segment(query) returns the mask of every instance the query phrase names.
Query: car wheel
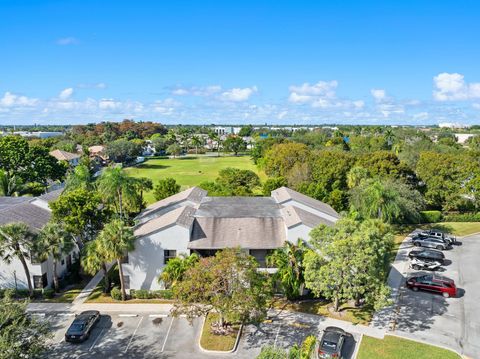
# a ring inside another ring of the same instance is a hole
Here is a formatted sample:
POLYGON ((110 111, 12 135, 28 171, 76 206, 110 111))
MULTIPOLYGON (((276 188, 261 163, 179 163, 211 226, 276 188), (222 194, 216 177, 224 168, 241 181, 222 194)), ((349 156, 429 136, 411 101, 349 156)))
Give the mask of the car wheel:
POLYGON ((449 293, 445 292, 442 293, 442 294, 444 298, 449 298, 450 297, 449 293))
POLYGON ((437 248, 435 249, 439 250, 443 250, 443 247, 439 245, 435 247, 437 248))
POLYGON ((412 287, 412 289, 414 292, 418 292, 419 288, 418 290, 418 287, 414 287, 416 286, 412 287))

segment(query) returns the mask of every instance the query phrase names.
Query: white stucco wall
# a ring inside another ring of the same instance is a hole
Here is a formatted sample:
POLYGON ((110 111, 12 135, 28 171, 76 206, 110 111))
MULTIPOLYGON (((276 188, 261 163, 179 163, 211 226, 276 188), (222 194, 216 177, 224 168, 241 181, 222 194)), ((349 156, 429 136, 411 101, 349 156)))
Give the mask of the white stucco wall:
POLYGON ((157 280, 164 266, 164 250, 177 250, 177 256, 183 253, 187 255, 191 253, 187 248, 189 241, 190 233, 189 229, 177 225, 173 225, 149 236, 141 237, 136 241, 136 249, 128 254, 128 263, 123 264, 124 275, 129 276, 130 285, 129 289, 141 289, 154 290, 163 289, 163 285, 159 284, 157 280))
POLYGON ((292 243, 295 244, 299 243, 298 242, 299 237, 300 238, 308 242, 310 239, 309 234, 312 228, 309 227, 303 224, 300 224, 295 226, 288 229, 287 230, 287 240, 292 243))
MULTIPOLYGON (((2 261, 0 263, 0 288, 15 288, 15 277, 16 279, 17 289, 28 288, 27 280, 24 269, 19 259, 15 258, 8 264, 2 261)), ((32 264, 28 258, 27 263, 30 273, 33 286, 33 276, 40 276, 45 272, 47 275, 48 287, 53 286, 53 261, 50 257, 48 260, 40 264, 32 264)), ((64 256, 65 260, 63 266, 60 260, 57 265, 57 273, 60 278, 64 274, 67 268, 66 256, 64 256)), ((72 264, 75 260, 74 256, 78 257, 78 249, 76 249, 71 252, 72 258, 72 264)))

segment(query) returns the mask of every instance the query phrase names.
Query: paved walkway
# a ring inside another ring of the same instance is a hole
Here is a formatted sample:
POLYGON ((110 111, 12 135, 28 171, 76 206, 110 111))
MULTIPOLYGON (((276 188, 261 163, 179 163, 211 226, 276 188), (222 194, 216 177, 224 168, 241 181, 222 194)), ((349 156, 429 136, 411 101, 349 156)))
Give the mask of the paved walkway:
POLYGON ((75 305, 72 303, 30 303, 27 308, 28 311, 41 313, 58 312, 65 312, 76 313, 87 310, 98 310, 101 312, 111 312, 134 313, 169 313, 172 307, 172 304, 141 304, 137 303, 133 304, 123 303, 84 303, 75 305))
MULTIPOLYGON (((98 285, 103 278, 104 274, 103 270, 100 270, 83 289, 79 294, 73 301, 72 304, 75 305, 83 304, 93 291, 98 285)), ((113 262, 109 264, 107 264, 107 272, 109 271, 113 264, 113 262)))

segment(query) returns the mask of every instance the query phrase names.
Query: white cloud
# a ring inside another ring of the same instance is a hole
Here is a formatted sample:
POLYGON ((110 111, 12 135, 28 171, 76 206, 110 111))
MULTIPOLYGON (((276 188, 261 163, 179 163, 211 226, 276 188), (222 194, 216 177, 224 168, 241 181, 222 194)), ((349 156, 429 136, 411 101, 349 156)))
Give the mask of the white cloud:
POLYGON ((79 84, 76 86, 77 88, 86 89, 103 89, 107 88, 107 84, 102 82, 98 82, 100 83, 83 83, 79 84))
POLYGON ((413 119, 416 121, 420 120, 423 121, 427 120, 429 117, 429 113, 427 112, 419 112, 421 113, 416 113, 413 115, 413 119))
POLYGON ((221 99, 226 101, 241 102, 248 100, 251 96, 253 94, 258 91, 256 86, 252 86, 254 87, 242 88, 233 88, 229 90, 223 92, 220 97, 221 99))
POLYGON ((376 101, 382 101, 386 99, 386 91, 383 89, 371 89, 371 94, 375 100, 376 101))
POLYGON ((79 41, 76 38, 72 37, 64 37, 66 38, 61 38, 56 41, 57 44, 62 46, 78 44, 79 41))
POLYGON ((472 107, 476 109, 479 109, 480 111, 480 103, 475 103, 471 105, 473 106, 472 107))
POLYGON ((338 85, 338 81, 332 80, 334 81, 320 81, 315 84, 311 85, 309 83, 305 83, 299 86, 293 85, 289 87, 290 93, 295 93, 301 95, 312 95, 325 97, 330 98, 334 98, 336 89, 338 85))
POLYGON ((70 98, 73 94, 74 91, 73 88, 66 88, 60 92, 58 97, 62 100, 66 100, 70 98))
POLYGON ((204 97, 211 96, 218 93, 222 91, 222 87, 218 85, 209 85, 211 86, 200 87, 196 86, 188 87, 176 86, 172 91, 172 95, 179 96, 195 96, 204 97))
POLYGON ((480 83, 466 83, 464 79, 464 75, 457 73, 441 73, 433 78, 434 84, 433 98, 438 101, 463 101, 473 99, 480 98, 480 83))
POLYGON ((7 91, 4 95, 0 100, 0 106, 6 107, 23 106, 29 107, 34 106, 38 103, 38 99, 33 98, 29 98, 25 96, 17 95, 7 91))

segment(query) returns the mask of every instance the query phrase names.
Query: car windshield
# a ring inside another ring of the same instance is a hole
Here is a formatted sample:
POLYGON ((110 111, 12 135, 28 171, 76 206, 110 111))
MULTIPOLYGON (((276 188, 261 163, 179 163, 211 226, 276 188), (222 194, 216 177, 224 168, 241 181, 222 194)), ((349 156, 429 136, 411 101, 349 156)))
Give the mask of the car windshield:
POLYGON ((322 348, 325 349, 332 350, 332 351, 336 350, 337 344, 337 343, 325 340, 324 340, 322 344, 322 348))
POLYGON ((70 330, 72 331, 79 332, 77 331, 82 331, 84 328, 84 324, 80 323, 72 323, 71 327, 70 325, 70 330))

